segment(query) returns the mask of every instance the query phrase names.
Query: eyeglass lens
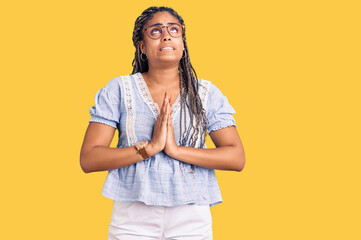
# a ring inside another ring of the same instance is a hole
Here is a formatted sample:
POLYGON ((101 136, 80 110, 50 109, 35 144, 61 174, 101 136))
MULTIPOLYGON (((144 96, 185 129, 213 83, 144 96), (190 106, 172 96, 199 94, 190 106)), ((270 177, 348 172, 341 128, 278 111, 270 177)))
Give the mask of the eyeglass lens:
MULTIPOLYGON (((157 39, 161 37, 163 32, 163 28, 160 26, 153 26, 147 29, 147 33, 150 38, 157 39)), ((165 26, 163 27, 166 28, 167 28, 169 34, 173 37, 180 37, 182 34, 182 27, 176 24, 171 24, 173 25, 165 26)))

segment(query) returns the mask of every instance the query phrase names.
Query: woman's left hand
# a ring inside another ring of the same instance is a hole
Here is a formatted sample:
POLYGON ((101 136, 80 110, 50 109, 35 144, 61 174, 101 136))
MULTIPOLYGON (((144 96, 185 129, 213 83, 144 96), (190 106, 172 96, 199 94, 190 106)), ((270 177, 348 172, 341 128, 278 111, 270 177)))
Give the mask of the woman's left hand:
POLYGON ((172 112, 171 110, 168 117, 167 126, 167 133, 166 142, 164 150, 167 155, 173 158, 176 158, 176 153, 179 147, 176 143, 175 138, 174 130, 173 125, 172 114, 171 116, 172 112))

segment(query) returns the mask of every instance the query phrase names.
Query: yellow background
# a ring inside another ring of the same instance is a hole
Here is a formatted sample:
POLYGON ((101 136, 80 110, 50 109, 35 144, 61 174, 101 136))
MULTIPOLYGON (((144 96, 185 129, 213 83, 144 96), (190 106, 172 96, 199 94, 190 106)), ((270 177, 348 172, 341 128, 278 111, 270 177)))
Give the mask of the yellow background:
POLYGON ((113 201, 102 196, 101 191, 107 172, 86 174, 82 172, 79 163, 80 148, 90 116, 88 110, 94 103, 95 93, 114 77, 131 73, 134 50, 131 38, 135 19, 146 8, 152 5, 166 5, 174 8, 185 20, 190 56, 199 78, 210 80, 218 86, 236 110, 237 129, 244 145, 246 156, 246 166, 242 172, 216 171, 224 202, 212 208, 214 232, 214 239, 361 239, 360 226, 360 133, 360 55, 360 5, 355 1, 261 1, 137 1, 133 3, 122 1, 37 1, 3 1, 0 6, 1 40, 1 176, 1 224, 0 239, 106 239, 113 201))

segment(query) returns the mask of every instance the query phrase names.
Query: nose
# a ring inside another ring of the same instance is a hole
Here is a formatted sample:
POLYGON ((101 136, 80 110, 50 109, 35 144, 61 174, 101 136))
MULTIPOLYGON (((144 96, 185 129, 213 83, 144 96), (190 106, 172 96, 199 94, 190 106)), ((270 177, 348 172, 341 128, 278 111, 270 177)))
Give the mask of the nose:
POLYGON ((168 31, 168 30, 167 26, 163 26, 162 28, 163 32, 162 41, 166 41, 169 40, 167 41, 171 40, 171 37, 168 31))

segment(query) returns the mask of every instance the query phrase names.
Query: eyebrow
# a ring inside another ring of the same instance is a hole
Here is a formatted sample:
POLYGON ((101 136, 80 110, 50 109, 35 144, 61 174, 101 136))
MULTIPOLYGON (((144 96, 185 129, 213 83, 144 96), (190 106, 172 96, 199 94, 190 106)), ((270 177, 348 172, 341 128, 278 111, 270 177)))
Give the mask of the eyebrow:
MULTIPOLYGON (((160 23, 156 23, 156 24, 151 25, 146 28, 148 28, 154 26, 162 26, 164 25, 160 23)), ((169 22, 168 21, 167 25, 172 25, 177 24, 179 23, 169 22)))

